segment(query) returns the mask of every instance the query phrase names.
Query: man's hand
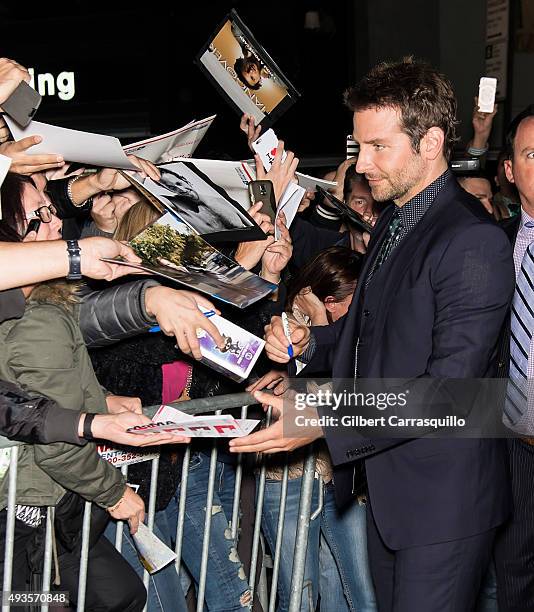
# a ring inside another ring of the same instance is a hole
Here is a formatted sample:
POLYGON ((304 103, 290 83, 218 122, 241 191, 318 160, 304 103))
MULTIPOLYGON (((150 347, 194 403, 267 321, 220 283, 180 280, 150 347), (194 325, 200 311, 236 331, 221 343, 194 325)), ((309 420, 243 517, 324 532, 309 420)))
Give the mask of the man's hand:
MULTIPOLYGON (((152 421, 146 416, 132 412, 126 411, 118 414, 99 414, 95 416, 91 425, 91 433, 95 438, 109 441, 118 444, 128 446, 142 447, 166 444, 189 443, 191 438, 171 433, 144 433, 143 435, 126 432, 126 430, 131 428, 150 424, 152 421)), ((79 437, 83 437, 83 422, 80 418, 79 437)), ((83 420, 85 415, 82 415, 83 420)))
POLYGON ((279 370, 272 370, 247 387, 246 390, 250 393, 257 391, 261 391, 265 389, 271 390, 275 396, 282 395, 288 388, 288 376, 287 372, 279 370))
POLYGON ((309 207, 311 203, 315 198, 315 192, 311 191, 306 191, 306 192, 299 205, 298 208, 297 212, 299 213, 303 212, 309 207))
POLYGON ((106 396, 106 405, 110 414, 118 414, 127 411, 139 414, 142 414, 142 407, 140 398, 136 397, 114 395, 112 394, 106 396))
POLYGON ((474 97, 474 109, 472 118, 472 122, 474 133, 473 139, 471 145, 476 148, 483 149, 486 147, 491 133, 493 120, 498 110, 498 105, 494 104, 494 109, 492 113, 484 113, 479 110, 478 101, 478 97, 474 97))
MULTIPOLYGON (((265 339, 266 343, 265 348, 267 356, 273 361, 280 363, 287 363, 290 359, 288 352, 289 342, 285 335, 281 317, 276 316, 271 318, 271 323, 265 327, 265 339)), ((308 345, 310 336, 310 329, 304 325, 299 325, 292 316, 288 315, 288 320, 294 357, 297 357, 305 351, 308 345)))
MULTIPOLYGON (((118 191, 131 187, 131 184, 117 169, 111 168, 104 168, 95 174, 84 177, 92 191, 89 195, 84 191, 81 197, 85 197, 80 201, 85 201, 87 198, 104 191, 118 191)), ((133 164, 137 166, 144 177, 149 177, 155 181, 159 181, 161 175, 157 167, 150 162, 132 155, 127 156, 133 164)), ((76 190, 80 190, 83 184, 81 178, 73 188, 73 194, 76 195, 76 190)))
POLYGON ((141 522, 143 522, 145 515, 145 507, 142 499, 131 487, 127 486, 121 499, 113 506, 106 509, 112 517, 117 520, 127 520, 130 527, 130 532, 132 535, 136 533, 141 522))
POLYGON ((274 243, 274 236, 270 235, 274 233, 274 227, 268 215, 259 212, 263 205, 263 202, 256 202, 248 211, 250 215, 259 226, 268 236, 265 240, 251 241, 239 243, 234 257, 235 261, 248 270, 252 269, 261 259, 267 248, 274 243))
POLYGON ((287 151, 287 155, 284 161, 282 160, 284 149, 284 142, 280 140, 277 149, 271 169, 266 173, 260 157, 255 154, 256 170, 257 180, 272 180, 277 207, 287 187, 291 181, 296 182, 295 172, 299 162, 299 158, 295 157, 293 152, 287 151))
POLYGON ((120 221, 126 212, 132 207, 136 200, 129 197, 120 197, 119 193, 115 194, 103 193, 95 196, 91 210, 91 216, 96 225, 99 229, 108 233, 113 233, 117 228, 120 221))
POLYGON ((284 398, 258 391, 253 393, 256 400, 263 404, 272 406, 273 412, 273 417, 277 419, 275 423, 260 431, 240 438, 232 438, 229 443, 230 452, 234 453, 241 452, 262 452, 268 454, 283 452, 289 452, 306 445, 321 437, 323 433, 320 427, 309 427, 303 428, 302 434, 297 437, 287 437, 287 430, 295 431, 294 418, 295 414, 294 409, 289 410, 289 416, 285 419, 284 406, 284 398))
POLYGON ((351 158, 344 160, 337 168, 335 176, 333 180, 338 183, 335 188, 331 188, 330 190, 335 197, 342 201, 344 200, 343 190, 345 178, 347 172, 351 165, 356 165, 358 157, 351 157, 351 158))
POLYGON ((118 241, 103 237, 91 237, 80 240, 79 243, 81 254, 81 273, 90 278, 110 281, 123 276, 131 274, 139 273, 139 270, 127 266, 114 264, 102 261, 101 258, 115 258, 119 257, 126 261, 133 263, 140 263, 141 259, 137 256, 131 248, 118 241))
POLYGON ((267 280, 274 282, 278 282, 280 278, 280 274, 285 268, 291 258, 293 249, 290 235, 286 225, 286 218, 283 212, 280 212, 276 222, 279 230, 279 239, 266 247, 262 260, 262 269, 261 276, 267 280))
POLYGON ((327 310, 324 303, 315 295, 310 287, 304 287, 297 295, 294 301, 294 304, 301 312, 309 317, 313 325, 322 326, 329 324, 327 314, 327 310))
POLYGON ((1 57, 0 60, 0 104, 2 104, 14 91, 22 81, 30 82, 30 75, 27 69, 13 60, 1 57))
POLYGON ((62 156, 54 154, 32 154, 25 152, 31 147, 41 142, 43 137, 36 135, 26 137, 18 141, 7 141, 0 145, 0 153, 12 159, 10 171, 26 175, 30 175, 39 172, 62 167, 65 163, 62 156))
POLYGON ((203 315, 198 306, 200 305, 207 309, 219 312, 210 301, 193 292, 173 289, 167 287, 160 286, 148 288, 145 293, 145 309, 149 315, 155 317, 163 333, 170 336, 175 336, 180 350, 186 354, 191 354, 197 359, 201 359, 200 344, 197 335, 197 329, 201 329, 208 333, 220 349, 224 348, 225 343, 222 336, 210 318, 203 315))
POLYGON ((362 232, 354 227, 349 225, 348 229, 350 242, 350 248, 354 251, 363 255, 367 252, 367 247, 364 240, 364 234, 371 235, 366 232, 362 232))
POLYGON ((9 129, 5 120, 1 115, 0 117, 0 144, 2 144, 10 139, 11 134, 9 129))
POLYGON ((262 129, 260 125, 256 126, 255 123, 255 118, 251 115, 245 113, 241 118, 240 125, 240 129, 246 134, 249 148, 253 153, 254 151, 252 144, 260 135, 262 129))

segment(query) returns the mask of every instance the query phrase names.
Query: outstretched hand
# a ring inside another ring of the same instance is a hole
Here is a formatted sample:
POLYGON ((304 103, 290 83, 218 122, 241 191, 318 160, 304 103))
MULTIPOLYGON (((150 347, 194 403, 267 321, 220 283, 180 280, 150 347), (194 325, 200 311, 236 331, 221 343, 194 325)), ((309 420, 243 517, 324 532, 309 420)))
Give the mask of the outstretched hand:
POLYGON ((252 144, 260 136, 262 129, 260 125, 256 126, 255 119, 253 115, 247 114, 246 113, 242 115, 240 123, 240 129, 246 134, 249 148, 253 153, 254 151, 252 144))
POLYGON ((7 141, 0 145, 0 153, 12 159, 10 170, 19 174, 30 175, 39 172, 62 167, 65 165, 64 159, 61 155, 51 154, 32 154, 27 152, 28 149, 42 141, 42 136, 34 135, 23 138, 18 141, 7 141))
MULTIPOLYGON (((240 438, 234 438, 230 440, 229 445, 230 452, 234 453, 245 452, 249 453, 258 452, 269 454, 281 452, 289 452, 306 445, 323 436, 322 428, 318 426, 303 426, 301 430, 296 426, 294 405, 288 405, 289 400, 282 397, 276 397, 269 393, 256 391, 252 394, 258 402, 272 407, 272 414, 276 421, 264 429, 240 438), (298 432, 298 436, 289 435, 298 432)), ((309 408, 306 412, 308 419, 311 414, 309 408)))
POLYGON ((197 334, 198 329, 202 330, 209 334, 220 349, 224 348, 225 342, 219 331, 210 318, 206 317, 199 308, 200 305, 208 310, 214 310, 217 314, 221 314, 211 302, 202 296, 191 291, 177 290, 162 286, 148 287, 145 293, 145 308, 148 314, 155 317, 163 333, 170 336, 175 336, 178 347, 184 354, 192 354, 195 359, 201 359, 200 344, 197 334))

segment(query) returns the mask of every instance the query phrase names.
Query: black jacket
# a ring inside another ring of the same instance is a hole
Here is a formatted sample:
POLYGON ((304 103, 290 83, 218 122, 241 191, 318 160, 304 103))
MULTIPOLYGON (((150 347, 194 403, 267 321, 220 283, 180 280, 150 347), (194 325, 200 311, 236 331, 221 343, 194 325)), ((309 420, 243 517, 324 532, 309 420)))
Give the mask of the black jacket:
POLYGON ((46 444, 54 442, 65 442, 78 445, 86 444, 86 441, 79 438, 77 432, 80 413, 72 410, 63 409, 54 401, 45 398, 31 397, 19 387, 9 382, 0 381, 0 433, 10 439, 33 444, 46 444))
MULTIPOLYGON (((500 228, 479 211, 480 204, 458 186, 455 177, 450 177, 423 218, 376 273, 364 292, 364 282, 358 285, 348 314, 332 325, 314 329, 317 349, 307 368, 324 371, 331 367, 333 379, 353 380, 355 368, 355 342, 359 338, 358 376, 362 379, 425 379, 443 384, 455 379, 478 379, 495 375, 498 336, 513 294, 514 282, 513 260, 509 242, 500 228)), ((340 501, 351 497, 353 461, 364 457, 372 511, 385 545, 395 550, 468 537, 499 526, 508 516, 508 482, 506 448, 502 440, 429 438, 405 440, 366 439, 357 428, 348 429, 344 436, 334 427, 326 429, 326 438, 336 471, 334 478, 340 501)), ((387 230, 393 210, 392 206, 384 211, 374 230, 360 278, 365 278, 387 230)), ((346 408, 354 414, 359 408, 346 408)))
POLYGON ((291 225, 290 230, 293 246, 293 252, 291 264, 298 269, 310 262, 320 251, 335 245, 346 246, 350 247, 348 232, 341 233, 338 231, 323 227, 319 227, 297 215, 291 225))
MULTIPOLYGON (((502 327, 499 342, 497 373, 497 378, 507 378, 509 373, 510 353, 510 325, 511 323, 510 312, 508 312, 502 327)), ((521 213, 512 218, 503 221, 500 225, 510 241, 512 247, 514 249, 516 237, 520 227, 521 213)))

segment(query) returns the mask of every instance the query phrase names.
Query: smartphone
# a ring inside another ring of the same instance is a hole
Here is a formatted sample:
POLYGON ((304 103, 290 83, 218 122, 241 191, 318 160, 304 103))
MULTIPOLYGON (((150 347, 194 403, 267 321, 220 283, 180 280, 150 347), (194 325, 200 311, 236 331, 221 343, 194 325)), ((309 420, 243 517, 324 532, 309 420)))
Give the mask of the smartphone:
POLYGON ((41 220, 37 218, 34 218, 30 220, 26 231, 24 237, 28 236, 33 231, 37 233, 39 230, 41 224, 41 220))
POLYGON ((492 113, 494 109, 495 100, 497 85, 497 79, 489 77, 481 77, 479 85, 478 102, 479 112, 492 113))
POLYGON ((348 222, 353 224, 359 229, 370 233, 373 229, 372 225, 365 220, 362 215, 352 209, 346 204, 318 185, 317 186, 317 191, 322 197, 332 208, 336 209, 342 218, 348 222))
POLYGON ((25 127, 29 124, 36 112, 41 102, 42 98, 38 92, 37 92, 24 81, 22 81, 7 99, 2 104, 3 110, 15 121, 21 126, 25 127))
POLYGON ((273 184, 271 180, 255 180, 250 182, 248 186, 250 198, 253 206, 257 202, 261 201, 263 205, 259 212, 268 215, 272 222, 274 222, 276 214, 276 202, 273 184))
POLYGON ((346 159, 349 159, 358 155, 359 151, 359 145, 354 140, 352 134, 348 134, 346 138, 346 159))

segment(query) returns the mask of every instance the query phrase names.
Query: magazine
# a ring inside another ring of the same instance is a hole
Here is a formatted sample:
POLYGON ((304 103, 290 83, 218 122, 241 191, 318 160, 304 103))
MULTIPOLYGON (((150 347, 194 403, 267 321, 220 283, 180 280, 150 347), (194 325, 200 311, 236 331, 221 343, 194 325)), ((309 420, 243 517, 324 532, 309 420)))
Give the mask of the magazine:
POLYGON ((190 158, 205 135, 216 116, 214 115, 199 121, 193 121, 178 129, 168 133, 152 137, 145 140, 129 144, 123 147, 125 153, 132 154, 156 164, 167 162, 177 157, 184 158, 190 158))
POLYGON ((159 201, 159 208, 163 207, 177 216, 199 234, 211 242, 236 242, 262 240, 267 237, 245 209, 197 167, 194 160, 165 163, 158 166, 161 176, 158 183, 137 173, 129 177, 125 175, 135 185, 137 183, 159 201))
POLYGON ((190 289, 199 291, 240 308, 244 308, 270 294, 277 286, 248 271, 210 245, 187 225, 176 215, 166 212, 163 216, 147 227, 131 240, 130 244, 138 256, 143 260, 141 264, 135 264, 125 261, 103 258, 107 261, 140 269, 180 283, 190 289))

